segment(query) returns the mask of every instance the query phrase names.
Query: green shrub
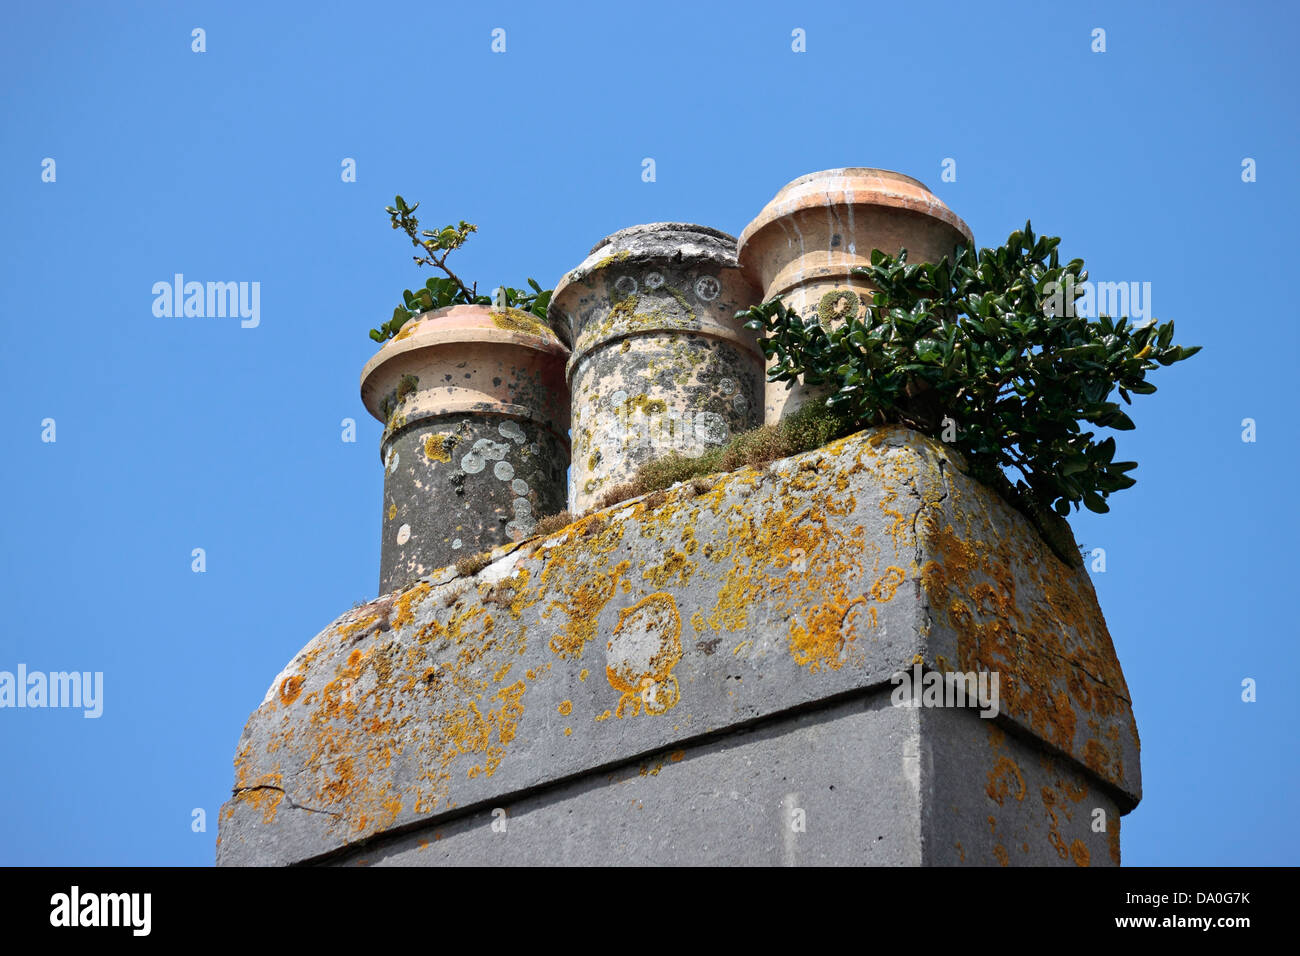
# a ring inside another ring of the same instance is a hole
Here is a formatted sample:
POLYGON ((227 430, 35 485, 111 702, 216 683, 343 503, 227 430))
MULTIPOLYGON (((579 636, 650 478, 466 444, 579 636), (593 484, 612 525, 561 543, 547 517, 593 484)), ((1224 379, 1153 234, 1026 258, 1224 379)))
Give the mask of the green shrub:
POLYGON ((855 309, 844 309, 842 320, 830 324, 817 314, 801 318, 777 299, 738 314, 761 336, 771 381, 801 380, 828 389, 827 407, 861 427, 899 422, 949 443, 965 457, 974 474, 1032 513, 1049 508, 1064 516, 1081 504, 1095 512, 1108 511, 1107 496, 1134 483, 1135 461, 1114 461, 1115 438, 1098 439, 1088 425, 1127 431, 1135 425, 1111 394, 1130 404, 1132 396, 1156 392, 1146 373, 1190 357, 1200 348, 1173 346, 1174 323, 1130 326, 1127 319, 1078 317, 1073 305, 1087 276, 1080 258, 1061 266, 1055 237, 1035 238, 1029 223, 998 249, 960 249, 936 264, 908 264, 905 249, 896 257, 873 251, 870 266, 853 271, 877 290, 860 317, 855 309))

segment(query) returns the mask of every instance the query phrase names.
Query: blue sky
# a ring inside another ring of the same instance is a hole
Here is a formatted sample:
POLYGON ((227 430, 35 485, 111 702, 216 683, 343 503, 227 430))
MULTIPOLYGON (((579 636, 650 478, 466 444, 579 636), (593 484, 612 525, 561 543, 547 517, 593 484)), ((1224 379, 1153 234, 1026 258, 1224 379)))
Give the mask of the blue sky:
POLYGON ((997 245, 1028 218, 1100 280, 1150 282, 1156 317, 1177 320, 1177 342, 1205 346, 1194 360, 1155 373, 1158 394, 1137 400, 1116 457, 1140 461, 1137 487, 1111 497, 1112 513, 1071 519, 1080 543, 1106 548, 1107 570, 1093 576, 1133 696, 1142 742, 1145 800, 1122 824, 1125 864, 1300 864, 1296 693, 1284 671, 1294 646, 1296 308, 1287 291, 1297 210, 1296 9, 1292 4, 780 3, 533 4, 80 2, 10 5, 0 22, 0 308, 8 343, 0 352, 0 425, 3 429, 0 669, 103 671, 104 715, 95 721, 68 710, 0 710, 0 864, 210 864, 239 731, 278 671, 321 627, 377 590, 380 498, 379 427, 359 403, 358 375, 403 288, 424 280, 382 210, 398 191, 438 225, 464 217, 481 227, 458 261, 486 286, 537 276, 548 288, 605 234, 636 223, 684 219, 737 234, 779 187, 802 173, 849 164, 891 168, 921 179, 970 224, 979 245, 997 245), (154 317, 152 285, 179 272, 194 280, 260 281, 260 321, 154 317), (340 441, 342 419, 357 420, 357 442, 340 441), (1257 702, 1241 702, 1242 679, 1258 681, 1257 702), (506 53, 491 53, 491 30, 506 29, 506 53), (792 29, 806 30, 807 53, 791 52, 792 29), (356 159, 357 182, 341 182, 343 158, 356 159), (193 28, 206 30, 206 53, 191 52, 193 28), (1242 419, 1256 419, 1257 441, 1242 442, 1242 419), (656 160, 656 182, 641 181, 643 158, 656 160), (202 547, 208 569, 193 574, 191 550, 202 547), (192 832, 193 809, 206 810, 207 832, 192 832), (942 160, 956 160, 956 182, 941 181, 942 160), (1244 158, 1256 160, 1257 182, 1242 182, 1244 158), (45 418, 56 420, 56 442, 40 440, 45 418), (1106 52, 1092 52, 1094 28, 1106 30, 1106 52), (55 159, 55 182, 41 181, 44 158, 55 159))

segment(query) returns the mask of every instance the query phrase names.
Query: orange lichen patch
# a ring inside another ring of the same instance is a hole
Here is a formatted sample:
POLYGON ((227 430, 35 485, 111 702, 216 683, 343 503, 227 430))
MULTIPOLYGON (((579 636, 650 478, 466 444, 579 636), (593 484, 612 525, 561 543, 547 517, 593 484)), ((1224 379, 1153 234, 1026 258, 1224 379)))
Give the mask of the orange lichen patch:
POLYGON ((579 673, 579 681, 585 681, 589 675, 589 669, 583 668, 579 673))
POLYGON ((397 512, 397 508, 395 502, 390 504, 387 513, 387 518, 389 521, 393 520, 396 516, 397 512))
POLYGON ((672 583, 687 585, 697 566, 681 552, 672 550, 664 557, 663 561, 649 568, 644 572, 643 577, 656 591, 672 583))
POLYGON ((1107 820, 1107 835, 1109 856, 1115 866, 1121 865, 1120 842, 1120 820, 1117 818, 1112 820, 1107 820))
POLYGON ((877 602, 886 603, 892 599, 898 588, 906 578, 906 574, 901 568, 894 566, 889 566, 883 575, 874 582, 870 590, 871 595, 877 602))
MULTIPOLYGON (((1048 840, 1062 860, 1071 858, 1073 847, 1067 847, 1060 833, 1061 816, 1068 822, 1072 819, 1072 813, 1055 788, 1063 788, 1061 777, 1057 776, 1054 786, 1043 786, 1039 792, 1045 809, 1050 819, 1048 840)), ((1083 846, 1076 839, 1075 844, 1083 846)), ((1084 847, 1085 861, 1087 851, 1084 847)), ((1077 857, 1074 862, 1079 863, 1077 857)))
POLYGON ((986 794, 999 805, 1003 805, 1005 796, 1012 795, 1018 801, 1023 801, 1027 791, 1023 775, 1017 764, 1010 757, 1000 756, 987 776, 986 794))
POLYGON ((1088 849, 1084 843, 1078 839, 1074 839, 1070 846, 1070 857, 1076 866, 1085 867, 1090 866, 1090 854, 1088 849))
POLYGON ((994 854, 998 861, 999 865, 1005 867, 1009 865, 1009 854, 1005 847, 1001 844, 997 844, 994 849, 994 854))
POLYGON ((676 705, 681 694, 673 670, 682 657, 680 637, 681 621, 674 598, 666 592, 656 592, 619 613, 619 620, 606 646, 606 676, 611 687, 621 693, 614 715, 621 719, 630 705, 630 716, 636 716, 643 707, 647 715, 663 714, 676 705))
POLYGON ((845 642, 853 637, 850 626, 857 613, 855 606, 865 603, 865 598, 860 596, 847 601, 827 602, 810 609, 806 624, 797 621, 791 624, 790 641, 791 652, 796 664, 807 665, 813 674, 822 668, 839 669, 845 662, 845 642))
POLYGON ((347 624, 340 627, 337 632, 339 636, 346 639, 365 631, 378 622, 381 615, 377 612, 372 614, 359 617, 355 620, 347 624))
POLYGON ((550 649, 563 658, 577 659, 581 657, 586 644, 595 638, 598 614, 613 596, 620 578, 630 569, 630 561, 619 562, 609 573, 598 573, 578 584, 573 592, 565 596, 566 600, 554 600, 542 618, 548 618, 551 611, 558 610, 563 612, 567 619, 566 626, 562 632, 553 636, 549 643, 550 649))
POLYGON ((674 763, 682 761, 684 758, 685 754, 684 750, 676 750, 669 754, 669 761, 674 763))
POLYGON ((501 702, 502 706, 483 717, 474 704, 470 704, 470 709, 477 719, 477 723, 458 722, 455 726, 463 732, 454 741, 462 753, 484 753, 487 759, 480 765, 473 766, 466 773, 471 779, 481 773, 491 776, 500 764, 505 752, 505 748, 514 738, 524 711, 522 699, 527 687, 522 681, 518 681, 498 691, 492 698, 501 702))
POLYGON ((717 603, 713 612, 708 619, 708 625, 716 631, 726 631, 731 632, 745 628, 748 623, 748 611, 754 584, 754 576, 749 569, 737 561, 727 574, 719 594, 717 603))
MULTIPOLYGON (((237 778, 233 801, 249 805, 262 812, 262 822, 267 825, 274 822, 280 805, 285 797, 282 774, 278 773, 264 773, 250 783, 237 778)), ((232 803, 231 812, 232 817, 234 808, 232 803)))
POLYGON ((564 700, 558 705, 557 710, 561 715, 566 716, 571 714, 573 706, 571 700, 564 700))
POLYGON ((293 703, 300 695, 303 684, 303 677, 296 675, 285 678, 282 682, 279 689, 279 697, 282 704, 286 706, 293 703))
POLYGON ((392 627, 397 628, 405 627, 413 623, 413 617, 414 607, 423 601, 430 591, 432 586, 428 581, 421 581, 409 588, 395 601, 397 612, 392 621, 392 627))

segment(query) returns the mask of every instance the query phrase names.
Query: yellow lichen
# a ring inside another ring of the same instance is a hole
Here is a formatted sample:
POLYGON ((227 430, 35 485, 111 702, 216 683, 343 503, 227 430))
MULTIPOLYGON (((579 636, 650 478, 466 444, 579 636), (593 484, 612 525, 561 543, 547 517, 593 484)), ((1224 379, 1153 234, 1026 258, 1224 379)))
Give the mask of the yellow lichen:
POLYGON ((454 434, 434 432, 425 436, 423 447, 425 456, 429 461, 444 463, 450 462, 452 451, 461 438, 454 434))

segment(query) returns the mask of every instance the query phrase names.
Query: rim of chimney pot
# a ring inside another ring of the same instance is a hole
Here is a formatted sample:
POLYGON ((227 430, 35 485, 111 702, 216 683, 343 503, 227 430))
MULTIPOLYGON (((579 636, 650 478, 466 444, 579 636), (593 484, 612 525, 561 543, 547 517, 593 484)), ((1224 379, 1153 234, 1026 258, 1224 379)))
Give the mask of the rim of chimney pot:
POLYGON ((386 421, 379 406, 401 377, 398 367, 408 363, 395 361, 402 358, 413 359, 416 353, 477 343, 485 343, 529 350, 551 355, 561 362, 567 362, 569 349, 547 322, 534 316, 540 333, 525 332, 489 325, 462 325, 450 320, 472 316, 478 318, 502 309, 490 305, 458 304, 418 314, 406 322, 397 336, 389 340, 366 362, 361 374, 361 398, 369 413, 380 422, 386 421))
POLYGON ((923 182, 899 172, 875 167, 840 167, 804 174, 784 185, 742 231, 737 241, 738 255, 744 263, 743 251, 759 232, 772 227, 774 223, 801 210, 819 206, 830 208, 839 205, 874 205, 910 211, 940 220, 958 231, 973 245, 973 232, 964 220, 954 212, 923 182), (865 185, 870 191, 858 196, 857 183, 865 185), (836 179, 847 181, 837 184, 836 179), (840 197, 832 199, 838 191, 840 197))

